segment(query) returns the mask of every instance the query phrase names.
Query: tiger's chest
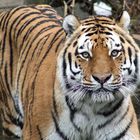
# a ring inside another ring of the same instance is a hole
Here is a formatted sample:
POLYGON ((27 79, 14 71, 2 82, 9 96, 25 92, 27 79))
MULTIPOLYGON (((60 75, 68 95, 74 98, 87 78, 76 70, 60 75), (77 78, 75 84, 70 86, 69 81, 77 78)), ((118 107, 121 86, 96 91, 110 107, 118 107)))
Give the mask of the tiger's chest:
MULTIPOLYGON (((88 105, 84 105, 79 111, 75 111, 69 108, 66 109, 61 115, 59 120, 56 119, 54 122, 55 122, 55 126, 51 129, 50 134, 47 140, 72 140, 112 140, 113 138, 117 138, 117 136, 120 136, 128 123, 129 123, 129 120, 121 120, 121 116, 122 117, 125 110, 121 107, 115 112, 106 117, 99 114, 97 114, 93 113, 93 108, 90 108, 92 107, 88 105), (56 130, 53 132, 54 128, 56 130)), ((133 135, 130 133, 126 133, 128 134, 121 139, 122 140, 126 140, 124 139, 131 140, 135 140, 133 135)))

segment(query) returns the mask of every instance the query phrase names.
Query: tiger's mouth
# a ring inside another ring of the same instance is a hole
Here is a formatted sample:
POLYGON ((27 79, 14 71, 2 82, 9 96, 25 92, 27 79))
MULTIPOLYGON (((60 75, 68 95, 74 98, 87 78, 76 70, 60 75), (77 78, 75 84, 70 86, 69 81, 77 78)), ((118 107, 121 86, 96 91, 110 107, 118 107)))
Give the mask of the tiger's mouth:
POLYGON ((69 91, 71 91, 66 94, 69 96, 75 103, 75 101, 78 102, 78 101, 85 102, 91 101, 95 103, 98 102, 98 103, 101 102, 99 103, 104 102, 110 102, 114 100, 115 98, 115 93, 114 91, 116 90, 112 89, 104 88, 105 87, 95 88, 90 86, 90 87, 86 85, 87 86, 83 85, 80 85, 76 84, 70 88, 69 91))
POLYGON ((112 94, 116 92, 116 90, 117 92, 119 88, 117 89, 118 88, 113 89, 109 89, 102 87, 100 88, 99 88, 95 90, 91 88, 86 88, 84 89, 83 87, 83 90, 87 91, 87 94, 91 95, 94 94, 100 95, 101 94, 112 94))
POLYGON ((95 93, 101 93, 110 92, 110 93, 115 91, 119 89, 122 85, 122 83, 115 84, 109 83, 111 84, 96 84, 88 83, 84 83, 80 81, 68 81, 66 82, 69 88, 68 90, 71 90, 75 92, 78 91, 84 91, 90 94, 95 93))
POLYGON ((91 99, 94 103, 99 102, 108 102, 113 101, 117 98, 119 98, 123 96, 125 96, 125 97, 129 95, 133 92, 135 88, 134 84, 135 82, 129 79, 125 81, 125 85, 124 82, 124 81, 116 83, 111 83, 102 85, 98 84, 87 84, 82 83, 79 81, 67 81, 67 85, 66 88, 67 90, 66 95, 70 96, 72 100, 77 101, 75 102, 81 101, 85 102, 85 100, 90 101, 91 99))
POLYGON ((109 92, 113 92, 114 90, 107 89, 107 88, 102 87, 94 91, 96 93, 100 93, 109 92))

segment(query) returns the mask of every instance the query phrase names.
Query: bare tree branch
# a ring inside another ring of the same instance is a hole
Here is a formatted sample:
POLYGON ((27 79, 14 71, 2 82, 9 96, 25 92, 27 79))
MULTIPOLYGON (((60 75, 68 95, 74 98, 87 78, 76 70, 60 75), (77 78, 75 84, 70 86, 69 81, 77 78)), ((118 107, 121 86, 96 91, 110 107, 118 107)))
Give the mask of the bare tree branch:
POLYGON ((64 16, 66 16, 68 12, 68 6, 65 0, 63 0, 64 6, 64 16))
POLYGON ((64 16, 66 16, 68 14, 74 14, 75 2, 75 0, 68 0, 67 2, 64 0, 63 0, 64 6, 64 16))

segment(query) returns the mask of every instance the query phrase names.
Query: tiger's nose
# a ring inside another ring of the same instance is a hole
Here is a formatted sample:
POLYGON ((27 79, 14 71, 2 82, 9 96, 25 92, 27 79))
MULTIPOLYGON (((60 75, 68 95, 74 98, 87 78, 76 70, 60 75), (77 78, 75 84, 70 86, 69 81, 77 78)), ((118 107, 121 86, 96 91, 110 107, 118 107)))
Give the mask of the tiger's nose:
POLYGON ((91 76, 93 77, 93 79, 98 82, 98 83, 103 84, 108 81, 111 77, 111 74, 99 75, 100 74, 95 74, 91 76))

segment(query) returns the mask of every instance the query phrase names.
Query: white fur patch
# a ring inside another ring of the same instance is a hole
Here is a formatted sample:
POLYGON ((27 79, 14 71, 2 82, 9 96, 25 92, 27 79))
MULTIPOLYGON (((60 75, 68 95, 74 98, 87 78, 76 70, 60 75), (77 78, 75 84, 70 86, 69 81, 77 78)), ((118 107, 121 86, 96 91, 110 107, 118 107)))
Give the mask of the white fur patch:
POLYGON ((89 52, 92 57, 92 53, 91 53, 93 45, 93 42, 91 42, 89 37, 87 36, 85 35, 87 34, 84 34, 79 38, 78 43, 78 52, 81 53, 86 51, 89 52), (83 46, 82 47, 82 48, 79 47, 83 46))

